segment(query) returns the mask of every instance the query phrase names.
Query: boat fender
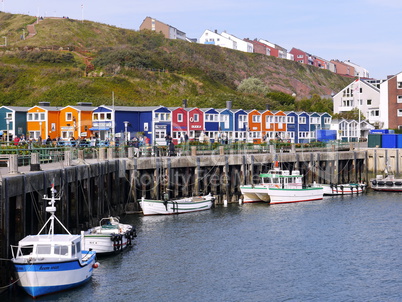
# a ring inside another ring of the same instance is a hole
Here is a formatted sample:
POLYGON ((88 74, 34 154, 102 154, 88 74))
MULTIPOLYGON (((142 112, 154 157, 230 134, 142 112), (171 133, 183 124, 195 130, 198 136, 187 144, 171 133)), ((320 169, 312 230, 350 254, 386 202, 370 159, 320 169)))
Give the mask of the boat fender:
POLYGON ((98 268, 99 267, 99 263, 97 262, 95 262, 92 267, 94 268, 98 268))
POLYGON ((118 248, 121 249, 122 249, 123 245, 123 235, 121 234, 117 235, 119 236, 119 240, 118 241, 120 242, 118 248))
POLYGON ((131 236, 131 231, 127 231, 125 234, 125 236, 127 240, 127 245, 131 246, 132 237, 131 236))

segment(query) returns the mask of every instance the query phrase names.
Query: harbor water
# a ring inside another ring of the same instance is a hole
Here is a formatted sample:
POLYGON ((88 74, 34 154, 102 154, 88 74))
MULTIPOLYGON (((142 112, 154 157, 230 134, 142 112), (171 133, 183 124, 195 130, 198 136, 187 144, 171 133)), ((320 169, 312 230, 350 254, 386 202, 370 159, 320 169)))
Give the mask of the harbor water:
MULTIPOLYGON (((95 270, 92 281, 76 289, 40 298, 39 301, 200 301, 396 301, 402 301, 402 194, 370 192, 361 196, 327 197, 319 201, 283 205, 252 204, 217 206, 209 211, 169 216, 149 216, 133 215, 121 217, 121 222, 134 224, 138 235, 133 246, 121 254, 98 259, 100 267, 95 270)), ((0 301, 33 301, 19 289, 15 288, 0 296, 0 301)))

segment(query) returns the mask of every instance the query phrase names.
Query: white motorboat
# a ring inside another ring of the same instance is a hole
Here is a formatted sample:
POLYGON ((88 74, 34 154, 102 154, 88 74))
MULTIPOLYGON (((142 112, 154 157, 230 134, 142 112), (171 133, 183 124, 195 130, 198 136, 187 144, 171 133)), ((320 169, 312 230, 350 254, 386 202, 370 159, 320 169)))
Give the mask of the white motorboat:
POLYGON ((151 200, 142 198, 140 202, 141 207, 144 215, 174 214, 178 214, 198 211, 207 210, 213 206, 215 198, 210 194, 204 196, 198 196, 185 198, 174 200, 167 200, 167 198, 164 200, 151 200))
POLYGON ((256 201, 265 201, 271 204, 288 203, 318 200, 323 198, 323 188, 315 186, 303 186, 302 178, 303 177, 298 170, 294 170, 291 172, 288 170, 283 170, 279 168, 278 162, 275 162, 274 170, 269 170, 268 173, 260 174, 261 182, 260 184, 254 186, 250 185, 240 187, 245 203, 256 201))
POLYGON ((314 186, 322 187, 324 191, 324 195, 330 196, 343 195, 354 195, 363 193, 366 187, 366 185, 365 184, 357 183, 350 183, 346 184, 317 184, 314 186))
POLYGON ((127 247, 132 245, 132 241, 136 236, 136 230, 132 225, 120 223, 118 217, 109 217, 100 219, 100 225, 89 229, 86 231, 82 231, 82 235, 84 239, 84 248, 94 250, 98 255, 105 254, 115 253, 116 252, 121 251, 127 247))
POLYGON ((51 214, 49 218, 37 235, 29 235, 19 241, 18 246, 11 246, 12 252, 12 259, 18 279, 18 284, 31 296, 35 298, 44 295, 66 290, 80 285, 91 279, 94 268, 98 266, 96 262, 96 251, 81 250, 82 243, 82 239, 80 235, 75 235, 71 234, 55 215, 56 210, 55 201, 61 198, 55 198, 55 190, 52 185, 51 194, 51 199, 44 195, 44 200, 49 202, 46 211, 51 214), (55 219, 59 223, 66 232, 66 234, 54 234, 54 223, 55 219), (48 225, 48 232, 45 234, 45 229, 48 225))

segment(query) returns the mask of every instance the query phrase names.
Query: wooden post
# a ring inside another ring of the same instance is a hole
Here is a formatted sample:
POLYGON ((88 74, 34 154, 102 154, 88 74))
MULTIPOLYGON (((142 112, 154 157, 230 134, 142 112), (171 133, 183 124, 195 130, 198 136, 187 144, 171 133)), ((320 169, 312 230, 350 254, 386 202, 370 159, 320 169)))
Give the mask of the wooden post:
POLYGON ((31 153, 31 158, 30 171, 40 171, 40 154, 35 152, 33 153, 31 153))
POLYGON ((65 155, 64 160, 64 165, 66 166, 70 166, 71 164, 71 151, 65 151, 64 154, 65 155))
POLYGON ((128 158, 134 158, 134 148, 133 147, 129 147, 128 150, 128 158))
POLYGON ((83 162, 84 160, 84 150, 78 150, 78 159, 83 162))
POLYGON ((193 195, 197 196, 198 194, 199 196, 200 189, 199 185, 200 177, 200 159, 201 158, 197 157, 196 162, 196 166, 194 172, 194 182, 193 195))
POLYGON ((113 158, 113 148, 107 148, 107 158, 108 160, 112 160, 113 158))
POLYGON ((106 158, 106 148, 102 147, 104 148, 99 148, 99 158, 97 158, 101 161, 105 160, 106 158))

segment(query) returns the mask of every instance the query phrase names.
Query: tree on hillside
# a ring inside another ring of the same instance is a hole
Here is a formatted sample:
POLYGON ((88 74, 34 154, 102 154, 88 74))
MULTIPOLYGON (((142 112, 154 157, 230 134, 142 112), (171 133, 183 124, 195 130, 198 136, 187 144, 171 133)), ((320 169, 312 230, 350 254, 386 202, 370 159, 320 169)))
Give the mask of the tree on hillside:
POLYGON ((349 120, 354 120, 358 121, 359 119, 359 110, 360 112, 360 119, 361 121, 366 119, 365 117, 358 108, 355 108, 351 110, 351 111, 339 113, 333 114, 332 119, 341 119, 343 118, 349 120))
POLYGON ((333 112, 333 101, 330 99, 322 99, 319 95, 315 94, 309 99, 303 99, 299 101, 296 102, 295 106, 297 111, 316 112, 326 112, 330 114, 334 113, 333 112))
POLYGON ((288 94, 281 92, 269 92, 268 94, 267 92, 268 104, 270 105, 270 109, 273 110, 291 111, 295 109, 295 98, 292 96, 288 94))
POLYGON ((268 88, 263 81, 257 78, 251 77, 246 79, 245 79, 238 85, 237 90, 244 93, 251 94, 259 95, 263 95, 267 94, 269 90, 268 88))

